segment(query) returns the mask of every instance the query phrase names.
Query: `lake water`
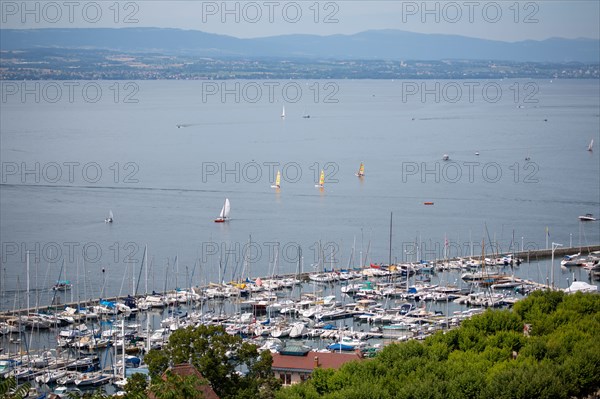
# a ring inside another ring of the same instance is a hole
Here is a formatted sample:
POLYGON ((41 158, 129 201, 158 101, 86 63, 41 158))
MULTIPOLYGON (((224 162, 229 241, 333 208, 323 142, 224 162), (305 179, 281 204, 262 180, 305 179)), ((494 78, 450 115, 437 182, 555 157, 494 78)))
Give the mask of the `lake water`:
MULTIPOLYGON (((415 242, 421 242, 421 259, 442 258, 446 239, 451 256, 468 254, 473 240, 475 256, 481 254, 481 241, 496 243, 501 250, 528 248, 545 248, 546 241, 572 245, 600 243, 599 222, 579 223, 578 216, 589 212, 600 217, 600 85, 597 80, 547 81, 507 80, 497 82, 401 81, 362 81, 210 82, 191 81, 75 82, 70 102, 64 81, 28 86, 35 94, 3 95, 1 129, 2 182, 0 196, 2 258, 0 310, 26 306, 26 252, 30 252, 30 291, 40 288, 39 303, 51 300, 47 289, 59 278, 78 282, 74 299, 132 293, 134 285, 138 291, 190 286, 209 281, 270 274, 276 262, 278 274, 295 272, 298 266, 298 245, 302 250, 304 272, 325 257, 326 267, 345 267, 354 252, 352 263, 389 261, 390 212, 393 216, 392 261, 416 260, 415 242), (214 224, 226 197, 231 201, 231 221, 214 224), (283 170, 282 189, 271 189, 276 169, 283 170), (315 188, 321 168, 326 172, 325 189, 315 188), (147 245, 149 271, 139 268, 147 245), (362 161, 367 175, 361 180, 354 175, 362 161), (294 92, 283 92, 282 87, 302 92, 293 103, 294 92), (88 102, 99 89, 103 92, 97 102, 88 102), (103 223, 111 209, 115 223, 103 223), (586 151, 590 140, 594 138, 596 151, 586 151), (280 250, 275 262, 274 249, 278 241, 280 250), (273 99, 266 95, 273 86, 273 99), (286 118, 280 117, 284 103, 286 118)), ((558 285, 566 287, 568 275, 559 274, 558 285)), ((31 307, 38 297, 30 295, 31 307)))

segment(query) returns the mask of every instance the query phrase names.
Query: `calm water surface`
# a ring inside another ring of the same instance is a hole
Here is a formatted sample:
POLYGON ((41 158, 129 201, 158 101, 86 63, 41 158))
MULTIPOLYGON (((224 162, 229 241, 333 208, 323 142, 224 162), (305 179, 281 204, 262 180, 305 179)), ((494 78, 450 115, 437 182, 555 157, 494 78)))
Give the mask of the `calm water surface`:
MULTIPOLYGON (((578 245, 600 242, 599 222, 580 224, 577 217, 588 212, 600 216, 600 89, 598 81, 535 81, 535 94, 526 101, 525 81, 499 81, 503 96, 496 102, 487 101, 478 89, 470 102, 466 90, 455 104, 443 96, 403 96, 407 81, 333 81, 337 90, 326 103, 324 82, 319 82, 320 94, 315 99, 314 82, 299 82, 303 95, 297 103, 285 102, 286 119, 280 117, 284 101, 279 90, 271 102, 265 94, 256 104, 233 96, 203 98, 203 82, 137 81, 136 103, 115 102, 110 82, 102 84, 103 96, 97 103, 87 103, 79 96, 53 103, 12 98, 2 104, 1 133, 2 183, 0 195, 2 258, 2 310, 26 305, 26 251, 30 249, 30 289, 47 290, 59 277, 79 282, 74 298, 130 293, 140 279, 138 290, 145 290, 145 270, 140 269, 145 245, 148 249, 148 288, 158 290, 234 277, 269 274, 275 262, 274 243, 279 242, 278 273, 291 273, 297 269, 297 245, 301 245, 304 271, 324 257, 328 267, 346 266, 353 251, 352 264, 389 261, 389 213, 393 212, 392 260, 415 260, 414 242, 421 241, 421 258, 442 257, 446 238, 452 255, 469 253, 472 240, 479 256, 481 240, 496 242, 503 251, 513 247, 545 248, 547 227, 550 242, 578 245), (213 223, 227 197, 232 203, 231 221, 225 224, 213 223), (277 163, 284 172, 281 190, 271 189, 277 163), (326 169, 325 189, 314 187, 321 169, 326 169), (366 165, 365 179, 354 176, 361 161, 366 165), (114 214, 114 224, 103 223, 110 209, 114 214), (592 137, 597 150, 585 151, 592 137), (443 153, 451 156, 448 162, 441 161, 443 153)), ((556 268, 558 284, 565 287, 571 275, 556 268)), ((538 265, 524 274, 547 275, 547 264, 538 265)), ((50 295, 43 293, 38 301, 47 302, 50 295)))

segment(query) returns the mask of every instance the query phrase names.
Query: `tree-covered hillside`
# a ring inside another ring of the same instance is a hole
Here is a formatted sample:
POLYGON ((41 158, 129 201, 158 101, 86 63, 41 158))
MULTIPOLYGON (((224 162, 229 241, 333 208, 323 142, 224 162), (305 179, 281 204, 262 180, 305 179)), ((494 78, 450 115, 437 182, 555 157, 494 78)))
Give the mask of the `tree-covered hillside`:
POLYGON ((373 359, 347 364, 338 371, 317 370, 308 382, 278 391, 277 399, 308 398, 349 399, 420 398, 564 398, 583 397, 600 391, 600 295, 594 294, 567 295, 561 292, 539 291, 515 305, 513 310, 491 310, 464 322, 460 328, 435 335, 422 342, 417 341, 388 345, 373 359), (526 324, 529 331, 523 332, 526 324))

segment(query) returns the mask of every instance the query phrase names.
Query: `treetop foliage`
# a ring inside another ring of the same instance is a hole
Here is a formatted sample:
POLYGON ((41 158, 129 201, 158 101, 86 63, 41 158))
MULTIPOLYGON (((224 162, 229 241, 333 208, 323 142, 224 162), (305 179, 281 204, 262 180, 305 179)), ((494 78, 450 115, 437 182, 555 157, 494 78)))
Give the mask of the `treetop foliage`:
POLYGON ((276 397, 280 399, 345 398, 471 398, 482 399, 513 398, 582 398, 600 391, 600 295, 578 293, 570 296, 562 292, 538 291, 516 304, 512 310, 489 310, 466 321, 457 329, 435 334, 422 342, 416 341, 387 345, 375 358, 347 364, 339 370, 316 370, 309 381, 279 391, 276 397), (524 334, 524 325, 530 326, 529 335, 524 334))

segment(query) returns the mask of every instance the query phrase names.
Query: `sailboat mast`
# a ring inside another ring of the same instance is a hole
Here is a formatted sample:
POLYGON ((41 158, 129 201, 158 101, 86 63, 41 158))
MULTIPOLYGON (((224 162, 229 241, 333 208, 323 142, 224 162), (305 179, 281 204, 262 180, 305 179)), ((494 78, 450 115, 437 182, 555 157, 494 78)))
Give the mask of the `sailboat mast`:
POLYGON ((418 256, 417 263, 420 263, 423 257, 422 248, 421 250, 422 239, 421 234, 419 231, 418 244, 418 256))
POLYGON ((145 247, 144 256, 145 274, 145 295, 149 294, 148 293, 148 270, 147 251, 147 244, 145 247))
POLYGON ((124 379, 126 378, 126 374, 125 355, 126 354, 125 347, 125 337, 124 330, 125 332, 124 326, 125 322, 125 318, 124 317, 121 321, 121 334, 123 338, 122 341, 122 378, 124 379))
POLYGON ((135 269, 133 261, 131 264, 131 276, 132 280, 131 281, 132 285, 131 292, 134 297, 135 295, 136 288, 135 279, 135 269))
POLYGON ((353 267, 352 265, 355 251, 356 238, 354 235, 354 242, 352 248, 351 254, 348 263, 348 267, 347 267, 349 270, 354 268, 353 267))
POLYGON ((302 274, 303 273, 302 256, 302 250, 300 246, 298 246, 298 275, 302 274))
POLYGON ((251 274, 250 273, 250 267, 249 256, 248 254, 251 249, 251 235, 249 235, 248 249, 246 250, 244 259, 245 263, 245 267, 246 277, 248 279, 250 279, 251 274))
POLYGON ((388 265, 390 265, 393 263, 391 262, 392 256, 392 232, 393 216, 393 212, 391 212, 390 215, 390 222, 389 241, 389 260, 388 265))
POLYGON ((485 268, 486 264, 485 259, 485 240, 483 237, 482 242, 482 251, 481 262, 482 272, 482 276, 485 275, 485 268))
POLYGON ((472 237, 471 232, 472 234, 471 230, 469 230, 470 244, 470 250, 471 258, 472 258, 474 254, 473 253, 473 244, 472 237))
POLYGON ((361 226, 361 242, 360 253, 360 257, 359 262, 360 260, 360 265, 359 265, 361 270, 362 270, 364 265, 363 262, 363 246, 364 240, 363 229, 361 226))
POLYGON ((219 264, 218 275, 219 275, 218 279, 218 283, 221 284, 222 282, 222 275, 221 277, 222 271, 222 253, 219 260, 219 264))
POLYGON ((27 251, 26 258, 26 270, 27 274, 26 279, 26 288, 27 296, 26 300, 27 306, 27 312, 29 312, 30 304, 29 291, 30 293, 30 278, 29 273, 30 275, 29 268, 29 251, 27 251))
MULTIPOLYGON (((79 310, 79 303, 81 296, 80 286, 79 281, 79 258, 77 258, 76 263, 76 282, 77 290, 78 308, 78 312, 79 310)), ((73 292, 71 292, 71 297, 73 296, 73 292)), ((73 300, 71 300, 71 303, 73 303, 73 300)), ((66 276, 66 271, 65 274, 66 276)))
POLYGON ((178 257, 176 254, 175 261, 175 289, 179 288, 178 280, 179 274, 179 270, 178 257))
POLYGON ((447 264, 447 247, 448 245, 447 236, 445 232, 444 239, 444 259, 447 264))
POLYGON ((88 299, 87 292, 87 274, 85 261, 85 257, 84 257, 82 262, 83 270, 83 277, 84 297, 84 304, 87 308, 87 297, 88 299))

